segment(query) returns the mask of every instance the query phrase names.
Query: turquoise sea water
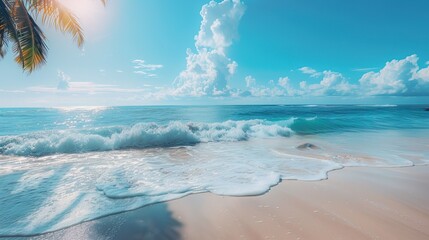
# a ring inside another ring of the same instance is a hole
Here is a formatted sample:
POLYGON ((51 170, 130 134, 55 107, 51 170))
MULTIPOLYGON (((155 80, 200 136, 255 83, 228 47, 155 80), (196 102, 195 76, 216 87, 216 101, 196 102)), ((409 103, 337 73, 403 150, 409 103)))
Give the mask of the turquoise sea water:
POLYGON ((169 106, 147 107, 80 107, 58 108, 14 108, 0 109, 0 216, 0 236, 32 235, 55 230, 103 216, 137 208, 149 204, 178 198, 192 193, 205 192, 235 196, 263 194, 282 180, 321 180, 326 178, 329 171, 351 166, 388 167, 398 167, 425 164, 429 163, 429 111, 424 111, 427 106, 365 105, 272 105, 268 106, 169 106))

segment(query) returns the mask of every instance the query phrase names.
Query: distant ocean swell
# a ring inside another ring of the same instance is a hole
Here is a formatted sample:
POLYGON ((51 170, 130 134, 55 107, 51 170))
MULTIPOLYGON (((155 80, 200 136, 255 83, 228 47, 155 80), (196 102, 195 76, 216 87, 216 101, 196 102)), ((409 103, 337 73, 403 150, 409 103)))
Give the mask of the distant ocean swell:
POLYGON ((244 141, 250 138, 267 137, 287 137, 291 135, 293 131, 288 127, 295 122, 297 118, 293 118, 287 121, 275 122, 260 120, 232 121, 228 121, 217 123, 192 123, 172 122, 166 125, 159 125, 155 123, 142 123, 136 124, 130 127, 108 127, 85 130, 44 131, 16 136, 0 136, 0 154, 24 156, 40 156, 63 153, 80 153, 96 151, 103 151, 127 149, 137 149, 155 147, 167 147, 192 145, 205 142, 227 142, 244 141))

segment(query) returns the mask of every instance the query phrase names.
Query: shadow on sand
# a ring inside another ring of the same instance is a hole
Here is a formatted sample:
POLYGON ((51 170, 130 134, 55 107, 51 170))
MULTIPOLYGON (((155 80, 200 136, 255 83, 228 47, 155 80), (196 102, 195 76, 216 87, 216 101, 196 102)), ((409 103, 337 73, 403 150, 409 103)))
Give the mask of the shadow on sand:
MULTIPOLYGON (((55 189, 62 179, 65 174, 69 171, 70 166, 64 164, 62 167, 55 169, 49 177, 41 176, 31 179, 26 175, 26 171, 15 172, 7 175, 0 175, 0 210, 1 214, 0 223, 0 234, 4 234, 8 235, 21 233, 13 233, 6 229, 17 228, 22 228, 22 222, 31 222, 33 214, 37 214, 50 198, 55 189)), ((38 226, 31 231, 38 232, 42 232, 49 228, 50 225, 63 218, 68 211, 73 208, 74 202, 73 204, 44 224, 38 226)), ((79 198, 75 200, 79 202, 79 198)))
MULTIPOLYGON (((182 225, 179 221, 175 219, 172 213, 169 209, 167 203, 160 203, 148 206, 132 211, 112 215, 91 221, 82 223, 68 228, 53 232, 31 237, 11 237, 11 235, 19 235, 23 233, 13 232, 28 226, 22 225, 22 220, 33 221, 32 217, 42 212, 39 211, 50 211, 46 206, 46 202, 54 195, 55 189, 61 182, 64 176, 70 169, 69 165, 64 165, 59 168, 51 169, 53 174, 39 178, 36 185, 31 185, 22 184, 22 182, 28 182, 25 171, 16 172, 5 175, 0 175, 0 228, 4 234, 9 235, 9 237, 0 237, 0 240, 8 239, 9 240, 42 240, 50 239, 55 240, 68 239, 125 239, 134 240, 141 239, 150 240, 154 239, 159 240, 181 239, 180 230, 182 225)), ((83 197, 78 195, 74 200, 68 203, 64 210, 54 216, 42 224, 36 223, 36 228, 31 232, 44 232, 57 222, 61 220, 78 207, 83 197)))
POLYGON ((131 240, 181 240, 180 228, 183 226, 179 221, 174 218, 166 203, 160 203, 151 205, 135 210, 105 217, 91 221, 82 223, 71 227, 54 232, 32 237, 7 238, 13 240, 63 240, 76 239, 83 240, 87 239, 112 240, 120 240, 124 239, 131 240))

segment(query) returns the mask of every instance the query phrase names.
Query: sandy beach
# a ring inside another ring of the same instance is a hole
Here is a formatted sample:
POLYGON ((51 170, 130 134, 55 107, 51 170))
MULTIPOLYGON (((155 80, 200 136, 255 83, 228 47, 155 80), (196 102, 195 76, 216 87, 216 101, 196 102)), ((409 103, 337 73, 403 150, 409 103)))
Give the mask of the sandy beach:
POLYGON ((132 211, 106 217, 77 225, 55 232, 29 238, 30 239, 429 239, 429 165, 403 168, 348 168, 330 173, 327 181, 284 181, 264 195, 251 197, 233 197, 219 196, 208 193, 191 195, 177 200, 148 206, 132 211))
POLYGON ((423 31, 429 22, 429 0, 287 1, 216 0, 187 1, 75 0, 0 0, 0 240, 362 240, 429 240, 429 31, 423 31))

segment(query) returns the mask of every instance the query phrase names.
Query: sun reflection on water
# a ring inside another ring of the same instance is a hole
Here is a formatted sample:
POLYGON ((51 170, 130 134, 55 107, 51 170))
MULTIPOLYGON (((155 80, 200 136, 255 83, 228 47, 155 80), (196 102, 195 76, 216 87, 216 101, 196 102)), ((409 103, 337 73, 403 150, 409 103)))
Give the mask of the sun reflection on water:
POLYGON ((95 118, 100 116, 99 115, 106 110, 110 108, 106 106, 73 106, 69 107, 56 107, 55 109, 63 113, 65 118, 55 122, 55 125, 60 126, 64 126, 68 128, 80 128, 80 127, 84 128, 89 126, 91 122, 95 121, 95 118))
POLYGON ((65 112, 85 111, 96 112, 104 111, 105 110, 109 108, 110 107, 104 106, 69 106, 67 107, 55 107, 55 109, 65 112))

